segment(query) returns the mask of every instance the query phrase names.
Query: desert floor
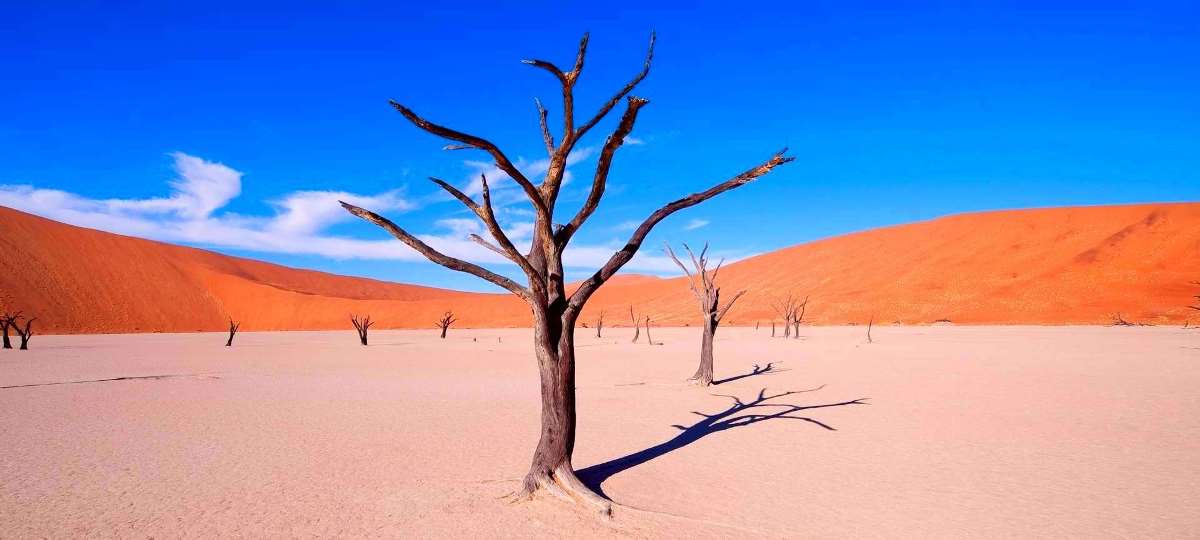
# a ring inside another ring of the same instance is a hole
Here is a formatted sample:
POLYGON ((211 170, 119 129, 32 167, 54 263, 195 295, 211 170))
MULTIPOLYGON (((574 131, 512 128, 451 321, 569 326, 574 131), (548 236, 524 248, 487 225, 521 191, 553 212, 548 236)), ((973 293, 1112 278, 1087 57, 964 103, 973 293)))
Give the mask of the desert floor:
POLYGON ((660 346, 630 343, 627 328, 578 331, 579 430, 574 464, 618 504, 609 521, 548 498, 512 505, 501 498, 518 486, 537 438, 539 400, 529 330, 453 330, 444 342, 432 331, 375 331, 370 347, 360 347, 353 332, 242 333, 228 350, 219 334, 35 336, 31 352, 0 351, 0 537, 150 536, 171 537, 246 536, 527 537, 532 535, 702 537, 1190 537, 1200 528, 1200 332, 1175 328, 1037 327, 876 327, 869 345, 862 327, 807 327, 799 340, 770 339, 768 329, 728 328, 718 333, 716 371, 721 384, 707 389, 686 386, 699 349, 697 328, 653 329, 660 346), (749 376, 756 364, 771 370, 749 376))

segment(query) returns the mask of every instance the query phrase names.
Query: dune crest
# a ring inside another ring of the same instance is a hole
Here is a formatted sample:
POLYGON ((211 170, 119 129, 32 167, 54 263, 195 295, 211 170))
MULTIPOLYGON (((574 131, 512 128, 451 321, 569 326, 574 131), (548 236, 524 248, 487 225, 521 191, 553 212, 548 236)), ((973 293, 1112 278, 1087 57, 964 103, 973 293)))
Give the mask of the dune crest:
MULTIPOLYGON (((726 320, 731 325, 770 324, 772 299, 790 292, 812 298, 806 320, 820 324, 864 323, 873 316, 876 324, 928 324, 942 320, 964 324, 1105 324, 1119 311, 1127 320, 1157 324, 1181 323, 1195 312, 1186 308, 1200 275, 1200 203, 1183 203, 1018 210, 965 214, 849 234, 790 247, 731 264, 722 270, 720 286, 726 291, 749 290, 726 320)), ((512 327, 528 325, 528 309, 512 295, 463 292, 310 271, 77 227, 0 207, 0 300, 38 316, 43 333, 79 333, 221 331, 231 316, 244 322, 244 330, 301 330, 349 328, 349 313, 371 313, 380 328, 429 328, 446 309, 453 309, 461 327, 512 327)), ((697 324, 694 302, 683 280, 627 275, 608 283, 592 298, 580 322, 591 322, 600 310, 606 311, 606 326, 625 325, 629 304, 652 317, 656 325, 697 324)))

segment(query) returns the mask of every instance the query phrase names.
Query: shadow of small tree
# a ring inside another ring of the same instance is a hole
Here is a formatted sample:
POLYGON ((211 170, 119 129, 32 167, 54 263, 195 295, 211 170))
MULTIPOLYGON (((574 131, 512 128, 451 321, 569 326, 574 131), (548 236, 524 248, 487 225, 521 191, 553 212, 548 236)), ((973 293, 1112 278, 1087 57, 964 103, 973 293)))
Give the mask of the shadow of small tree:
POLYGON ((755 364, 751 372, 733 376, 723 379, 713 381, 711 385, 718 385, 758 375, 781 373, 789 369, 775 369, 775 362, 770 362, 765 367, 761 367, 757 364, 755 364))
POLYGON ((806 416, 795 416, 798 412, 813 409, 865 404, 868 398, 861 398, 849 401, 808 406, 770 402, 775 399, 795 394, 817 391, 823 389, 824 385, 807 390, 785 392, 773 395, 766 395, 766 388, 762 389, 754 400, 746 402, 735 396, 716 394, 733 400, 733 404, 725 410, 712 414, 691 411, 703 419, 689 426, 672 425, 682 431, 672 439, 640 451, 577 471, 578 476, 587 486, 607 498, 601 486, 606 480, 619 473, 645 463, 690 444, 710 434, 734 428, 746 426, 770 420, 792 419, 807 422, 829 431, 837 431, 831 425, 806 416), (768 413, 756 411, 769 408, 778 410, 768 413))

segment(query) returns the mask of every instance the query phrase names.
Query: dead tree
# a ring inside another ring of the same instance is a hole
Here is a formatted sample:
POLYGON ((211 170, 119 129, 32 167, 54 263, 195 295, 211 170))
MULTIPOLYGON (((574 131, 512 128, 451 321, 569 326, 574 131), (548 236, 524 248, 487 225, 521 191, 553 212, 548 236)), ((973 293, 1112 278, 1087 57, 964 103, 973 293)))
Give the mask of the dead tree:
POLYGON ((576 431, 574 329, 582 309, 595 292, 633 257, 650 231, 667 216, 749 183, 794 159, 779 151, 766 161, 702 191, 683 197, 655 210, 636 227, 625 244, 608 259, 604 265, 569 294, 564 283, 563 253, 572 239, 595 210, 603 196, 615 154, 633 130, 639 112, 649 101, 629 94, 649 74, 654 37, 640 73, 601 105, 597 113, 576 124, 574 88, 583 68, 588 38, 583 36, 573 66, 566 72, 547 60, 528 60, 524 62, 552 74, 561 86, 563 128, 557 144, 548 122, 547 109, 536 100, 542 138, 549 155, 544 177, 539 184, 529 179, 497 145, 483 138, 432 123, 397 101, 391 105, 417 127, 452 142, 447 149, 484 151, 498 168, 521 188, 535 214, 529 252, 520 252, 499 224, 491 199, 488 177, 480 175, 479 201, 439 178, 432 180, 475 214, 485 226, 493 242, 474 234, 471 239, 516 264, 527 278, 527 286, 468 261, 446 255, 381 215, 342 201, 347 211, 380 227, 432 261, 453 270, 468 273, 506 289, 527 302, 531 309, 535 354, 538 361, 542 400, 541 435, 528 472, 515 499, 525 499, 541 489, 591 505, 603 513, 611 512, 611 503, 580 482, 571 463, 576 431), (554 215, 572 149, 624 99, 627 105, 600 149, 589 193, 573 217, 554 215))
POLYGON ((28 350, 28 343, 34 334, 32 327, 33 322, 36 320, 36 317, 26 318, 23 329, 18 320, 21 318, 19 312, 16 317, 9 319, 9 323, 13 329, 18 334, 20 341, 19 350, 28 350))
POLYGON ((634 343, 638 342, 640 335, 640 318, 635 315, 633 306, 630 304, 630 314, 631 320, 635 329, 635 333, 630 343, 634 343))
POLYGON ((795 309, 793 309, 792 323, 793 329, 793 339, 800 339, 800 333, 799 329, 804 317, 809 297, 806 296, 804 300, 796 305, 795 309))
MULTIPOLYGON (((791 293, 786 296, 772 301, 772 307, 776 314, 783 319, 784 333, 784 338, 790 337, 794 319, 798 306, 796 298, 791 293)), ((773 330, 772 337, 776 336, 773 330)))
POLYGON ((225 347, 231 347, 233 342, 234 337, 240 328, 240 322, 235 322, 230 318, 229 322, 228 337, 225 347))
POLYGON ((0 329, 2 329, 2 348, 7 349, 11 349, 13 348, 10 337, 10 329, 14 329, 19 319, 23 318, 22 312, 8 312, 0 315, 0 329))
MULTIPOLYGON (((1200 311, 1200 294, 1192 296, 1197 301, 1196 305, 1187 306, 1191 309, 1200 311)), ((1200 281, 1194 281, 1190 283, 1197 286, 1200 286, 1200 281)))
POLYGON ((644 319, 644 324, 646 332, 647 344, 652 346, 657 345, 662 345, 662 342, 656 342, 652 339, 650 331, 651 325, 651 318, 648 314, 644 319))
POLYGON ((1113 315, 1111 323, 1112 326, 1137 326, 1136 324, 1127 320, 1123 318, 1122 314, 1118 312, 1113 315))
POLYGON ((776 337, 776 324, 774 320, 772 320, 771 323, 771 336, 772 338, 776 337))
POLYGON ((440 328, 440 338, 445 340, 448 328, 458 319, 454 318, 452 311, 447 310, 444 314, 435 324, 436 327, 440 328))
POLYGON ((867 343, 873 343, 872 337, 871 336, 871 332, 873 325, 873 315, 872 315, 869 321, 868 327, 867 330, 867 343))
POLYGON ((605 312, 601 310, 598 315, 596 321, 596 337, 601 339, 601 335, 603 324, 605 312))
POLYGON ((689 282, 689 287, 698 301, 703 320, 703 327, 699 366, 694 375, 688 379, 698 385, 706 387, 713 383, 713 342, 716 330, 722 319, 734 304, 747 291, 743 290, 736 293, 724 306, 720 306, 720 289, 715 283, 723 262, 719 261, 714 269, 708 270, 707 245, 706 243, 698 257, 685 242, 683 245, 691 260, 692 270, 679 260, 668 243, 665 247, 666 254, 685 272, 689 282))
POLYGON ((368 345, 368 330, 374 323, 368 315, 361 319, 356 315, 351 314, 350 319, 358 335, 361 345, 366 346, 368 345))

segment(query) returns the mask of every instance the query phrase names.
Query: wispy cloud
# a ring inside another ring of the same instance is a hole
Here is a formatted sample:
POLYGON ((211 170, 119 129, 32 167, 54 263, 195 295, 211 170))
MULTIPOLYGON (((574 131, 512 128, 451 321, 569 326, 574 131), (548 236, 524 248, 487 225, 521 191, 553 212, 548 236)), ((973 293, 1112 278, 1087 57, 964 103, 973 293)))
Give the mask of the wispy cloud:
POLYGON ((624 140, 624 144, 633 146, 642 145, 646 144, 644 140, 636 137, 631 136, 627 136, 624 140))
MULTIPOLYGON (((383 259, 425 262, 426 258, 392 238, 371 239, 331 234, 331 226, 354 219, 337 204, 339 199, 380 212, 403 213, 420 207, 399 189, 373 194, 359 194, 340 191, 294 191, 267 202, 275 210, 271 215, 249 216, 221 210, 240 195, 243 173, 223 164, 182 153, 173 153, 177 178, 169 182, 169 196, 140 199, 91 199, 69 192, 26 185, 0 185, 0 204, 75 225, 156 240, 211 247, 240 249, 257 252, 313 255, 337 259, 383 259)), ((448 255, 485 264, 512 264, 507 260, 467 239, 468 234, 485 232, 474 218, 446 217, 431 224, 438 234, 416 234, 425 242, 448 255)), ((564 255, 564 264, 576 268, 593 268, 602 265, 619 245, 581 245, 570 247, 564 255)), ((533 226, 527 213, 516 207, 502 213, 514 219, 502 225, 517 246, 528 247, 533 226)), ((638 256, 626 266, 632 271, 670 272, 670 262, 663 257, 638 256)), ((379 230, 364 224, 363 234, 379 235, 379 230)))
POLYGON ((710 220, 698 219, 692 219, 683 226, 683 230, 688 231, 695 230, 706 226, 710 224, 710 220))

